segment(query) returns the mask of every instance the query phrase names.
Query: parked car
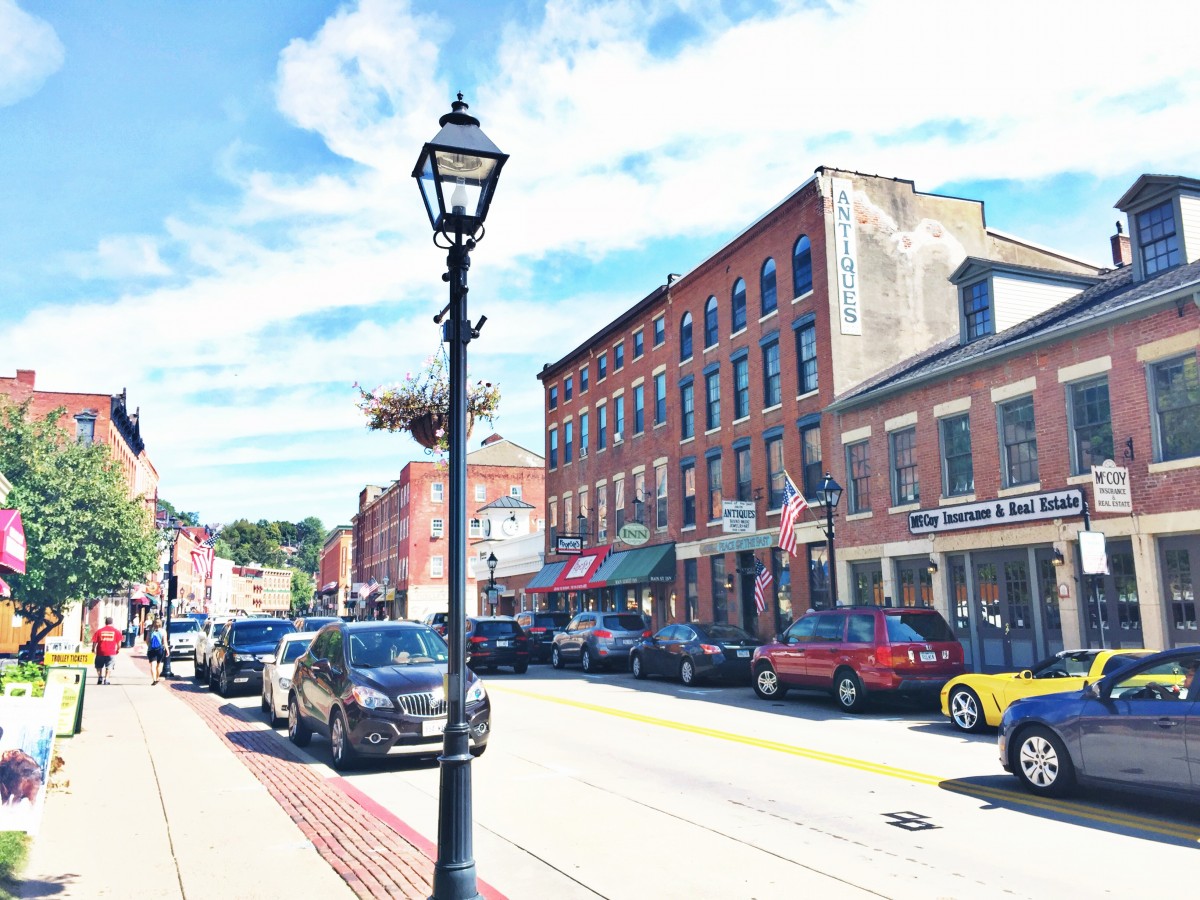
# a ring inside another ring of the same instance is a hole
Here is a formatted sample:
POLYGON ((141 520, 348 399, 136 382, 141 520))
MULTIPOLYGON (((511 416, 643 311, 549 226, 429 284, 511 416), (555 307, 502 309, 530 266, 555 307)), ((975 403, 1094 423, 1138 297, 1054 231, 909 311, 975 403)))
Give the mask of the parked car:
POLYGON ((282 637, 271 655, 264 658, 264 664, 261 707, 272 727, 287 717, 288 699, 295 662, 308 648, 315 636, 314 632, 295 632, 282 637))
POLYGON ((202 628, 209 617, 208 613, 193 612, 187 614, 189 618, 195 619, 202 628))
POLYGON ((318 631, 326 625, 335 622, 341 621, 340 617, 334 616, 303 616, 295 619, 293 623, 298 631, 314 633, 318 631))
MULTIPOLYGON (((391 754, 437 755, 442 748, 448 710, 443 681, 447 673, 448 648, 444 640, 426 625, 408 622, 356 622, 329 625, 322 629, 295 665, 289 697, 288 719, 289 737, 296 746, 306 746, 315 732, 329 737, 333 765, 344 770, 362 757, 381 757, 391 754)), ((490 731, 490 702, 482 681, 468 668, 466 676, 466 716, 469 726, 470 753, 477 757, 485 751, 490 731)))
POLYGON ((754 691, 763 699, 779 699, 790 687, 830 691, 844 711, 855 713, 864 709, 871 693, 936 696, 943 684, 965 671, 963 650, 943 617, 935 609, 920 607, 893 608, 869 606, 859 606, 810 611, 790 626, 778 639, 755 650, 752 665, 754 691))
POLYGON ((186 617, 179 619, 173 619, 169 623, 167 636, 169 653, 172 659, 194 656, 197 640, 201 632, 200 624, 195 618, 186 617))
POLYGON ((443 637, 447 635, 448 619, 448 612, 431 612, 426 615, 422 621, 427 626, 443 637))
POLYGON ((255 617, 234 619, 228 623, 211 649, 208 668, 208 686, 224 697, 230 696, 235 690, 260 691, 266 657, 270 655, 283 635, 295 632, 295 626, 288 620, 255 617))
POLYGON ((1001 765, 1035 795, 1062 796, 1083 782, 1178 797, 1182 793, 1200 797, 1200 783, 1194 777, 1189 760, 1188 731, 1193 728, 1195 703, 1200 688, 1191 688, 1190 680, 1200 659, 1200 646, 1187 646, 1145 656, 1078 691, 1016 700, 1004 713, 999 727, 998 748, 1001 765))
POLYGON ((677 678, 686 685, 703 680, 750 681, 752 653, 764 643, 737 626, 720 623, 693 623, 669 625, 652 636, 643 639, 631 652, 629 666, 635 678, 643 679, 650 675, 677 678))
POLYGON ((601 668, 608 668, 615 664, 625 665, 634 646, 650 634, 645 618, 637 612, 607 612, 593 611, 579 613, 569 622, 565 630, 554 637, 551 649, 551 660, 554 667, 560 669, 569 663, 579 662, 586 673, 601 668))
POLYGON ((466 648, 466 664, 475 670, 486 669, 493 670, 501 666, 512 666, 516 674, 524 674, 528 668, 530 657, 530 640, 513 616, 490 616, 486 617, 467 617, 465 630, 466 648))
POLYGON ((530 639, 531 660, 543 662, 549 661, 554 637, 565 629, 571 618, 570 613, 563 612, 525 611, 517 614, 515 618, 530 639))
POLYGON ((197 637, 193 655, 195 678, 202 683, 207 683, 209 672, 209 662, 211 655, 211 649, 216 642, 228 621, 230 621, 229 617, 210 617, 205 623, 197 637))
POLYGON ((941 711, 957 729, 967 732, 980 731, 986 726, 998 727, 1003 712, 1011 703, 1020 698, 1082 689, 1087 685, 1151 652, 1143 650, 1065 650, 1022 671, 996 674, 968 673, 949 680, 940 691, 941 711))

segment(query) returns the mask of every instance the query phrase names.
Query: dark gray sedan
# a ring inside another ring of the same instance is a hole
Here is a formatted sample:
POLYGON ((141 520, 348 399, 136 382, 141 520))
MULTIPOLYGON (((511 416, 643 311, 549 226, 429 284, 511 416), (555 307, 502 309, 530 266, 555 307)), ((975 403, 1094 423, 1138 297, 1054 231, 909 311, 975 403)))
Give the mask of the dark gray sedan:
POLYGON ((638 679, 653 675, 677 678, 686 685, 702 680, 750 681, 753 652, 762 642, 737 626, 721 623, 692 622, 667 626, 651 637, 646 638, 633 649, 630 660, 631 673, 638 679))
POLYGON ((998 744, 1001 765, 1034 794, 1061 796, 1083 783, 1178 795, 1181 791, 1200 795, 1200 687, 1192 687, 1191 680, 1200 659, 1200 645, 1156 653, 1108 675, 1079 691, 1017 700, 1005 712, 1000 724, 998 744))

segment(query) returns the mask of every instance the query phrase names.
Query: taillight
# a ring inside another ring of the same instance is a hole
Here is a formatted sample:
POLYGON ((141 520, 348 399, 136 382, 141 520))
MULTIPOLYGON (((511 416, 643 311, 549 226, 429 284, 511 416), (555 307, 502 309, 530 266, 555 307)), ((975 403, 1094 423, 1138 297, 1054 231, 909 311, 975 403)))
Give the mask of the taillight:
POLYGON ((723 653, 722 648, 719 646, 708 644, 701 644, 700 648, 703 653, 713 655, 723 653))
POLYGON ((469 643, 474 644, 481 644, 486 643, 488 639, 483 636, 474 636, 469 639, 469 643))
POLYGON ((889 646, 885 645, 880 645, 875 648, 876 664, 880 666, 888 667, 892 666, 891 650, 889 646))
POLYGON ((534 634, 541 634, 546 633, 547 629, 543 627, 532 627, 529 629, 529 633, 534 634))
POLYGON ((593 632, 593 634, 596 638, 605 639, 611 639, 613 635, 610 631, 599 629, 593 632))
POLYGON ((515 639, 518 643, 527 643, 529 639, 527 635, 522 634, 516 636, 515 639))
POLYGON ((642 638, 648 638, 652 637, 652 632, 648 629, 643 631, 641 635, 642 638))

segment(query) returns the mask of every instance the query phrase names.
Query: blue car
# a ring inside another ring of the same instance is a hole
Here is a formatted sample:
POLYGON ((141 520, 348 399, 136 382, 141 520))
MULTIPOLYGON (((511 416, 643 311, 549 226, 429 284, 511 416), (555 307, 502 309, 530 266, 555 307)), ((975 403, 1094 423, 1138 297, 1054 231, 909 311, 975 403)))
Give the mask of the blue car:
POLYGON ((1193 688, 1190 683, 1200 659, 1200 646, 1188 646, 1145 656, 1077 691, 1016 700, 1004 713, 999 728, 998 747, 1001 765, 1016 776, 1031 793, 1046 796, 1063 796, 1082 783, 1175 795, 1181 792, 1200 794, 1200 693, 1200 686, 1193 688))

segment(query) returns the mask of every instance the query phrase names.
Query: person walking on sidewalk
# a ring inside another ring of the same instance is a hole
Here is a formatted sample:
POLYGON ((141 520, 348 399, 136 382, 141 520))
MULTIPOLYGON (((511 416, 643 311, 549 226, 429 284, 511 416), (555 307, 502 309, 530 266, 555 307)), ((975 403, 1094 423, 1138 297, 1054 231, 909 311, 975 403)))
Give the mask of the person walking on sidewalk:
POLYGON ((147 658, 150 664, 152 684, 157 684, 160 677, 162 665, 166 650, 166 637, 162 629, 162 619, 155 618, 147 634, 147 658))
POLYGON ((122 634, 113 624, 113 617, 107 617, 104 625, 93 634, 91 643, 95 654, 95 664, 98 684, 108 684, 114 659, 118 655, 122 642, 122 634))

